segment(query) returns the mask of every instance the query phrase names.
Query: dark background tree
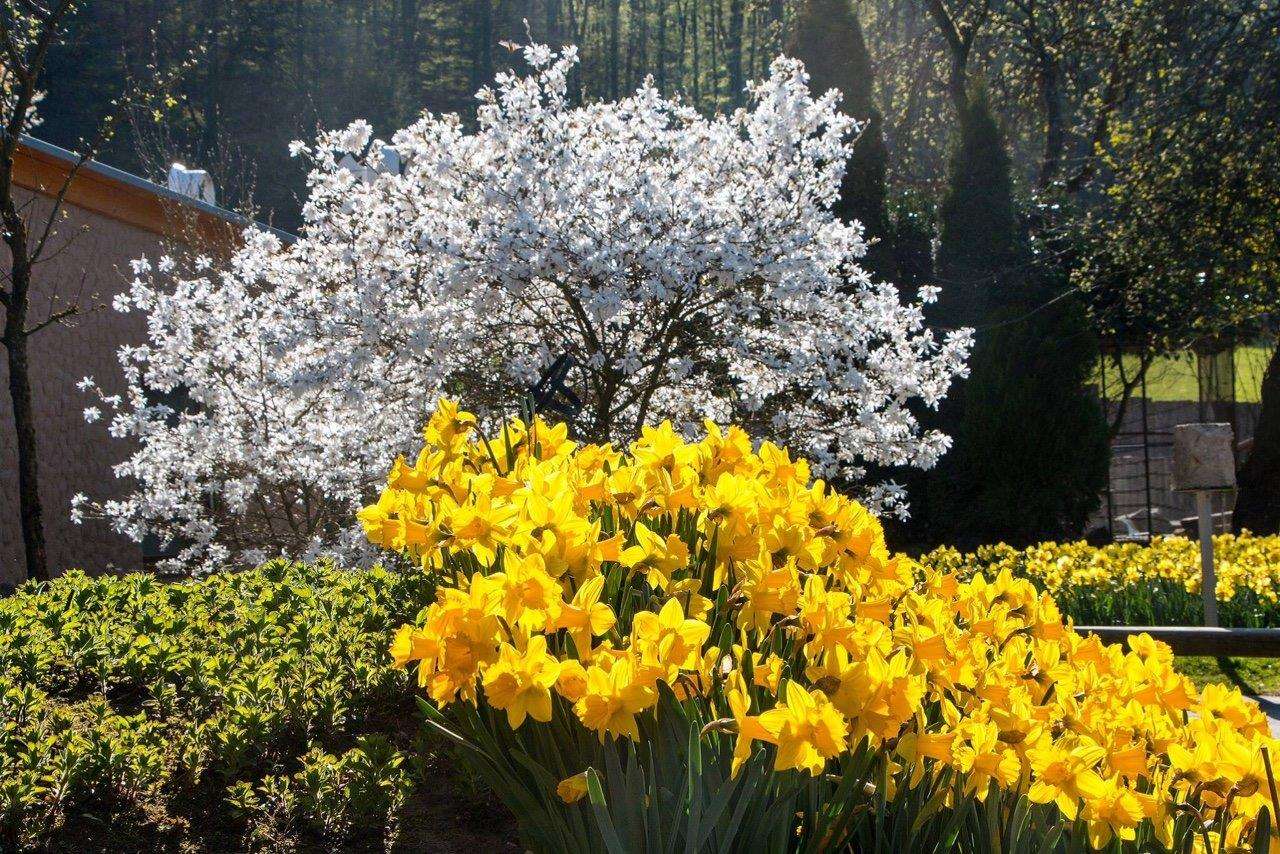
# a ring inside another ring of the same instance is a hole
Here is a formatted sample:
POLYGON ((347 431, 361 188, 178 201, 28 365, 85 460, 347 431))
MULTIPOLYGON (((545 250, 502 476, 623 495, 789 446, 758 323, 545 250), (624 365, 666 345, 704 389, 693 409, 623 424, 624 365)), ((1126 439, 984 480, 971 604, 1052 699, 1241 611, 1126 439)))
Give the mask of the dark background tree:
POLYGON ((47 10, 23 10, 7 5, 0 13, 0 40, 4 47, 2 106, 3 137, 0 141, 0 217, 4 225, 4 240, 10 254, 9 266, 0 298, 5 320, 1 341, 5 350, 18 464, 18 501, 27 578, 49 579, 38 473, 38 459, 28 339, 49 322, 56 322, 66 308, 34 323, 31 318, 32 274, 45 249, 54 221, 51 216, 43 225, 33 220, 14 183, 14 161, 20 137, 36 123, 36 103, 42 96, 39 85, 49 55, 74 8, 72 0, 64 0, 47 10))
POLYGON ((858 18, 848 0, 804 0, 796 11, 785 49, 788 54, 804 61, 810 76, 810 87, 817 94, 835 88, 843 93, 842 111, 865 124, 848 161, 835 213, 845 222, 857 220, 865 227, 867 237, 874 241, 868 252, 866 265, 870 272, 890 280, 896 280, 896 267, 886 205, 887 151, 883 137, 882 118, 874 102, 872 65, 858 18))
POLYGON ((906 535, 916 544, 950 543, 962 548, 999 541, 1022 546, 1051 535, 1079 535, 1099 501, 1109 460, 1105 423, 1097 399, 1085 388, 1097 359, 1096 344, 1079 301, 1062 280, 1051 278, 1052 266, 1039 264, 1017 212, 1005 145, 983 89, 965 96, 948 192, 938 211, 940 239, 936 276, 944 291, 931 314, 939 326, 976 329, 969 376, 943 402, 938 425, 953 437, 954 446, 935 469, 914 477, 919 505, 906 535))
POLYGON ((47 580, 49 576, 38 466, 40 438, 37 434, 31 373, 30 339, 48 327, 69 321, 87 308, 87 295, 72 282, 53 282, 38 292, 34 278, 39 266, 62 250, 73 236, 60 229, 65 195, 81 166, 111 137, 124 110, 131 106, 148 106, 159 90, 143 90, 130 86, 123 87, 95 113, 94 132, 79 141, 80 157, 47 203, 34 194, 22 192, 15 183, 15 162, 19 140, 41 122, 36 108, 42 103, 51 60, 65 50, 64 37, 81 6, 74 0, 58 0, 52 4, 7 3, 0 7, 0 218, 9 258, 0 286, 0 304, 5 318, 0 340, 5 352, 17 459, 18 503, 27 578, 47 580))

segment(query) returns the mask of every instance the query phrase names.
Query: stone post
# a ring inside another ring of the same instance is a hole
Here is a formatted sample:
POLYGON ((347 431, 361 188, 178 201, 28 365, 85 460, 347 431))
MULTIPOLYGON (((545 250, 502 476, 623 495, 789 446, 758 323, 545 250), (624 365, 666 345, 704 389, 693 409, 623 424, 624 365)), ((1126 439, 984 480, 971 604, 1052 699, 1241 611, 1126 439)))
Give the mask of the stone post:
POLYGON ((1218 623, 1216 592, 1216 576, 1213 560, 1211 495, 1215 492, 1229 491, 1235 488, 1235 465, 1232 427, 1226 423, 1197 423, 1178 425, 1174 427, 1173 486, 1175 490, 1195 493, 1197 510, 1202 574, 1201 589, 1204 606, 1204 621, 1206 626, 1216 627, 1218 623))

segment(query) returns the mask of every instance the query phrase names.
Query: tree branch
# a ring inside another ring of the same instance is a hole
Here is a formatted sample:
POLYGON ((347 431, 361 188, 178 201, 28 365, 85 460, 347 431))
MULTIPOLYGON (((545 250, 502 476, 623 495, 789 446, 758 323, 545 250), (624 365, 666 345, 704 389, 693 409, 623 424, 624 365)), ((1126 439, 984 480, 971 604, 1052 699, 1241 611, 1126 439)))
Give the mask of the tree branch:
POLYGON ((73 304, 52 313, 46 318, 38 323, 25 329, 24 334, 29 337, 39 332, 47 327, 79 313, 80 308, 78 304, 73 304))

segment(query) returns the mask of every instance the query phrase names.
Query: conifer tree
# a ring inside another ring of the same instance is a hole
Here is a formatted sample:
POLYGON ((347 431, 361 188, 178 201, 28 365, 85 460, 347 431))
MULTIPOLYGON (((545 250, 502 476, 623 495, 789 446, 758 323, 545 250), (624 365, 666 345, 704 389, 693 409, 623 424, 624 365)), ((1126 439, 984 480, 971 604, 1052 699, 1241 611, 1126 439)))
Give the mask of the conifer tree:
POLYGON ((1109 453, 1106 426, 1098 402, 1087 386, 1098 352, 1081 303, 1067 292, 1065 277, 1033 251, 1016 211, 1008 155, 984 93, 974 93, 960 121, 958 145, 951 161, 949 190, 939 210, 940 241, 936 274, 944 293, 931 314, 933 323, 945 327, 968 326, 976 329, 970 376, 944 404, 940 419, 954 438, 954 446, 912 496, 918 523, 913 526, 918 539, 967 547, 1000 541, 1022 546, 1041 539, 1081 534, 1090 511, 1096 507, 1106 478, 1109 453))
POLYGON ((871 60, 859 21, 849 0, 803 0, 797 11, 792 31, 784 52, 803 61, 810 75, 810 89, 816 96, 834 87, 843 93, 842 110, 865 124, 846 167, 840 198, 833 211, 843 222, 858 221, 865 227, 867 236, 876 239, 862 265, 878 277, 896 281, 896 268, 886 208, 886 173, 887 151, 883 137, 882 118, 874 103, 871 60))

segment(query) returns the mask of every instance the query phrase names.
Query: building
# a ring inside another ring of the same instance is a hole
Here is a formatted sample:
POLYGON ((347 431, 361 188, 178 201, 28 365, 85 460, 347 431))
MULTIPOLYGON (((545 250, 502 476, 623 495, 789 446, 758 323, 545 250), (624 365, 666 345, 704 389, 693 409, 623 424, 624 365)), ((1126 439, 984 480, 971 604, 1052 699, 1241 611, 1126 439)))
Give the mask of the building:
MULTIPOLYGON (((22 138, 15 160, 14 177, 34 229, 47 222, 56 196, 66 186, 65 202, 51 235, 46 258, 34 270, 33 318, 74 300, 82 308, 71 321, 52 325, 31 338, 32 385, 37 425, 40 482, 50 570, 55 573, 72 567, 95 573, 141 566, 142 547, 111 531, 108 525, 95 519, 75 526, 68 515, 72 496, 80 492, 104 498, 122 490, 111 470, 128 452, 124 443, 109 439, 103 423, 87 424, 82 412, 94 402, 76 387, 81 378, 92 375, 109 392, 124 391, 117 354, 121 345, 143 342, 144 318, 114 311, 110 301, 131 280, 130 261, 145 255, 151 258, 185 249, 215 256, 232 251, 249 220, 201 199, 95 162, 85 162, 67 183, 79 158, 70 152, 34 138, 22 138)), ((26 577, 19 523, 16 444, 4 360, 0 358, 0 537, 0 584, 15 584, 26 577)), ((207 186, 174 184, 180 188, 209 198, 207 186)), ((0 243, 0 262, 8 269, 8 250, 0 243)))

